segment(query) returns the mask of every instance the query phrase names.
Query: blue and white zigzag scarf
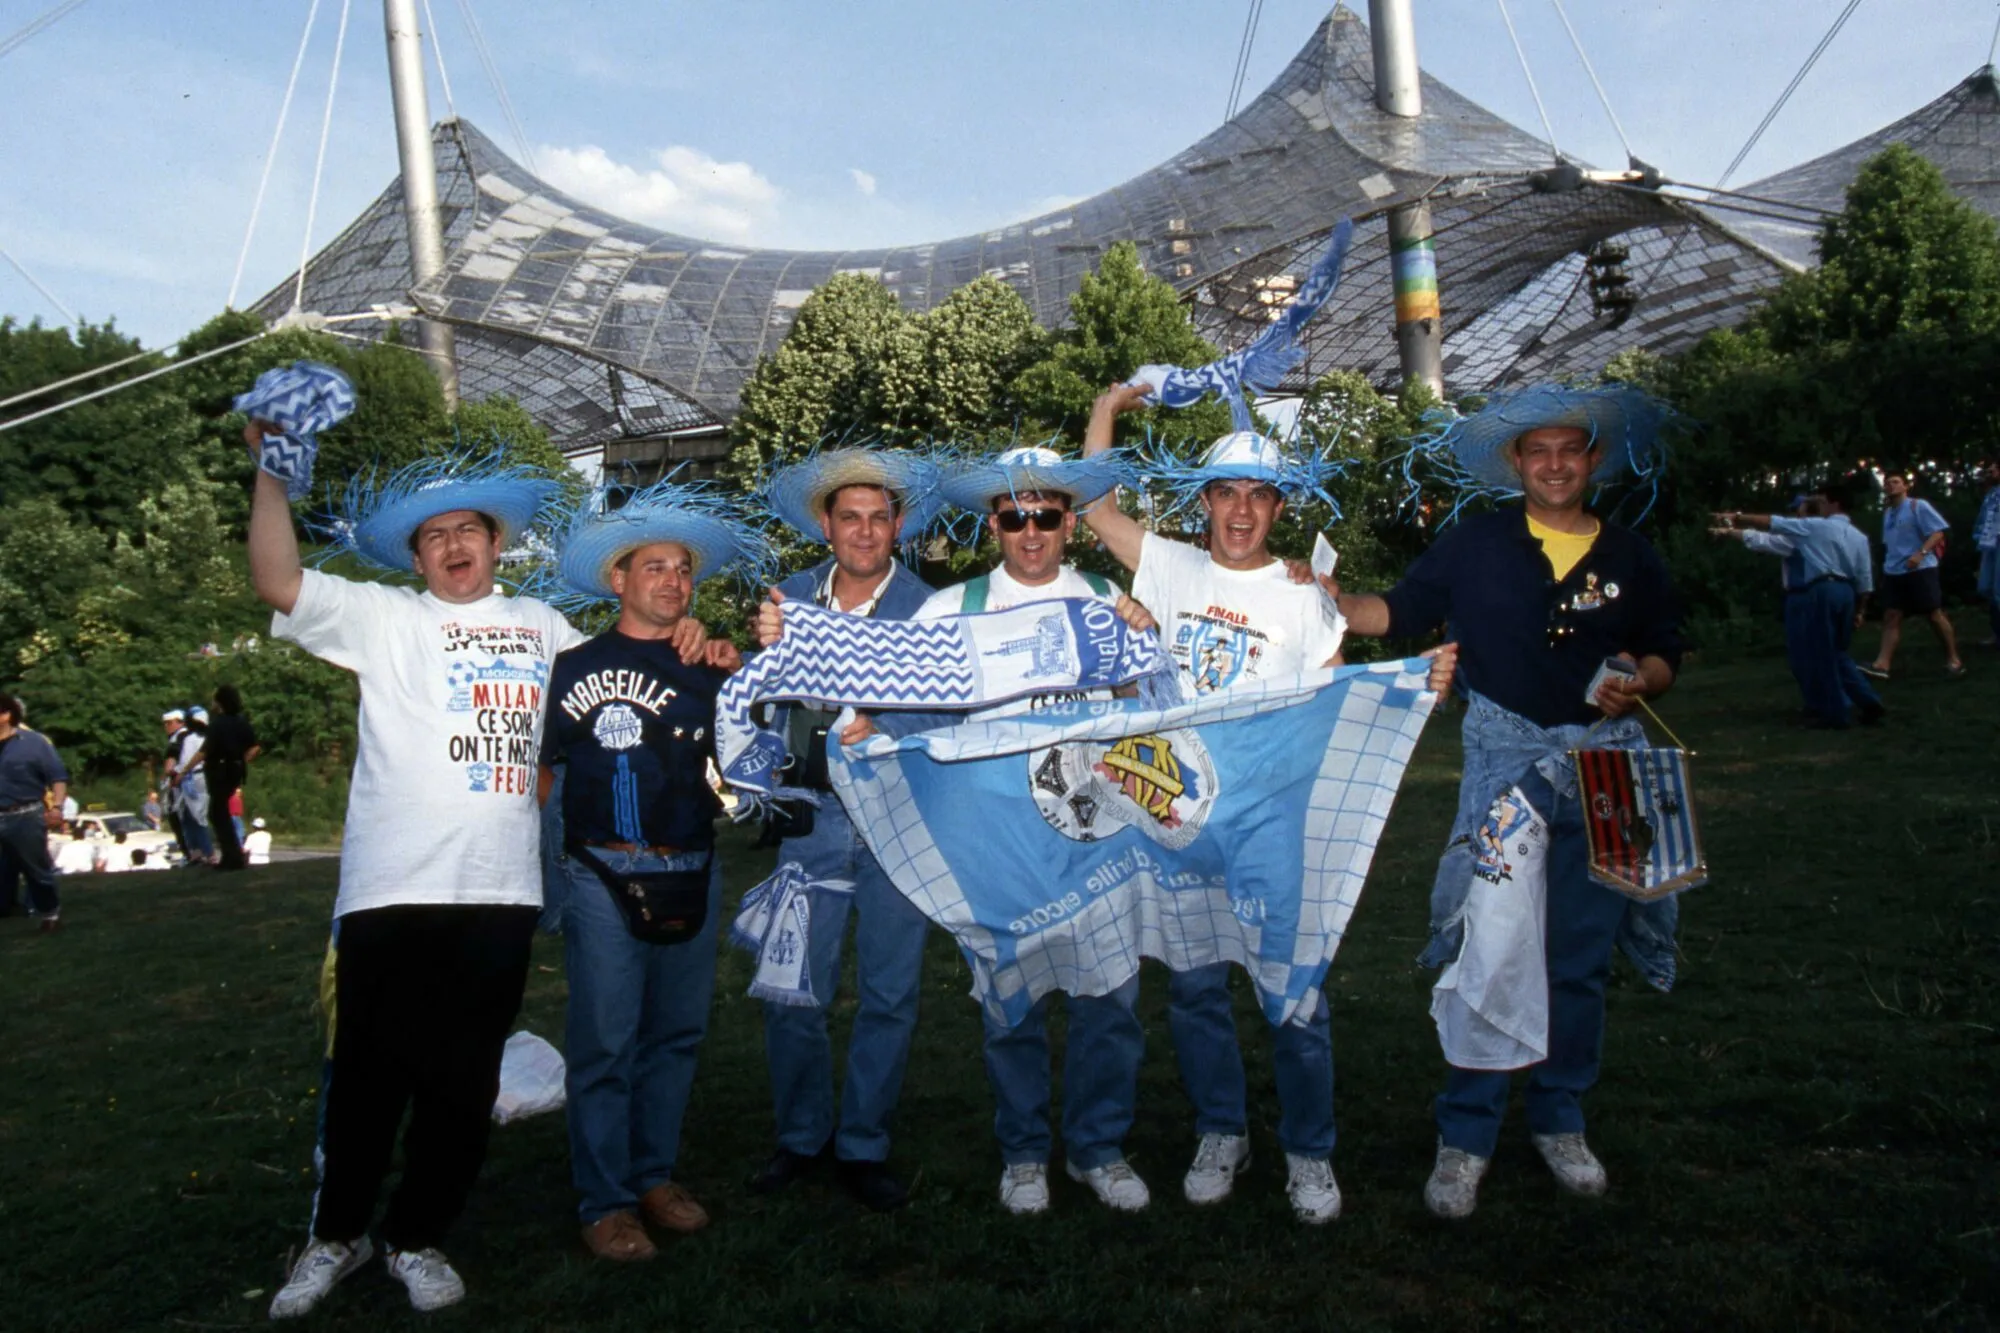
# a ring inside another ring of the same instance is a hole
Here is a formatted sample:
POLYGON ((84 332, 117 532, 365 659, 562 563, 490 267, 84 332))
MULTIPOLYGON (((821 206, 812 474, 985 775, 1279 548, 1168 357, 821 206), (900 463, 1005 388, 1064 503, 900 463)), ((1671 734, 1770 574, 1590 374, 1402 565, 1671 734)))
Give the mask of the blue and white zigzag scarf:
POLYGON ((259 469, 285 483, 290 500, 303 500, 310 491, 312 472, 317 450, 317 434, 339 423, 355 411, 356 399, 352 383, 339 369, 303 359, 290 366, 265 370, 250 390, 233 398, 234 409, 256 419, 279 426, 281 434, 264 436, 259 451, 259 469))
POLYGON ((1003 611, 928 621, 892 621, 847 614, 797 602, 786 603, 783 637, 728 679, 718 696, 715 730, 718 766, 726 783, 758 796, 771 795, 786 755, 783 737, 752 723, 752 707, 767 701, 803 702, 817 707, 880 710, 964 710, 1035 694, 1116 686, 1162 671, 1170 664, 1153 631, 1132 631, 1106 602, 1079 599, 1060 599, 1026 604, 1003 611))

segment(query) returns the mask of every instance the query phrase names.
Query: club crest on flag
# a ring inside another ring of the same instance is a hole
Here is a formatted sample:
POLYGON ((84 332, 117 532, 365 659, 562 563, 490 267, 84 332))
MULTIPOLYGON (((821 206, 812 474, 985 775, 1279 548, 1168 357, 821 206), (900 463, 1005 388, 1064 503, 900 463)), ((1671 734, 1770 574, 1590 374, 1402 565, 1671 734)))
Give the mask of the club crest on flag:
POLYGON ((1028 754, 1031 793, 1044 819, 1063 836, 1088 843, 1130 827, 1169 849, 1185 848, 1201 835, 1219 791, 1219 779, 1211 756, 1195 730, 1180 729, 1127 737, 1107 742, 1071 742, 1028 754))
POLYGON ((1637 750, 1594 749, 1574 751, 1589 846, 1589 872, 1593 880, 1644 902, 1705 883, 1709 877, 1692 806, 1685 750, 1654 748, 1637 750))

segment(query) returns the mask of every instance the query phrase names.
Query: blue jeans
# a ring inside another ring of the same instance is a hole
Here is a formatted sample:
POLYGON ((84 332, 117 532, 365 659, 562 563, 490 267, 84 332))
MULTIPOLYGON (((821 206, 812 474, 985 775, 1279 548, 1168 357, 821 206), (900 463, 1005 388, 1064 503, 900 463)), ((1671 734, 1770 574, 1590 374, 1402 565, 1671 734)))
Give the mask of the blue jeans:
MULTIPOLYGON (((1197 1134, 1247 1134, 1245 1078, 1228 983, 1230 963, 1217 963, 1171 974, 1169 989, 1169 1026, 1184 1087, 1195 1109, 1197 1134)), ((1323 992, 1313 1013, 1305 1024, 1287 1023, 1271 1029, 1272 1056, 1281 1109, 1277 1136, 1285 1152, 1308 1158, 1330 1158, 1335 1144, 1334 1069, 1328 1004, 1323 992)))
MULTIPOLYGON (((1614 946, 1631 900, 1590 880, 1587 869, 1588 850, 1581 804, 1574 788, 1560 795, 1540 774, 1530 771, 1519 785, 1536 809, 1547 813, 1550 834, 1544 928, 1549 1005, 1548 1058, 1529 1069, 1525 1101, 1530 1131, 1538 1135, 1584 1131, 1581 1097, 1598 1080, 1605 1024, 1605 992, 1614 946)), ((1512 1072, 1451 1069, 1434 1109, 1443 1144, 1489 1159, 1494 1153, 1509 1094, 1512 1072)))
POLYGON ((889 1124, 898 1100, 916 1024, 927 919, 890 881, 833 795, 828 794, 816 812, 814 831, 780 844, 779 862, 796 861, 814 878, 852 881, 854 894, 823 894, 810 928, 810 977, 821 1007, 764 1004, 764 1028, 778 1146, 801 1155, 816 1155, 831 1140, 841 1160, 885 1161, 889 1150, 889 1124), (855 935, 858 995, 836 1132, 831 1045, 825 1018, 840 975, 841 950, 850 907, 859 914, 855 935))
POLYGON ((1788 594, 1785 603, 1787 657, 1809 713, 1829 725, 1842 728, 1849 724, 1849 707, 1880 707, 1880 699, 1850 656, 1855 599, 1853 586, 1836 580, 1823 580, 1788 594))
MULTIPOLYGON (((1139 986, 1137 974, 1107 996, 1069 996, 1064 1076, 1063 1140, 1067 1162, 1085 1172, 1123 1157, 1122 1143, 1135 1117, 1137 1074, 1144 1049, 1144 1032, 1134 1012, 1139 986)), ((1009 1029, 985 1019, 984 1058, 996 1104, 995 1131, 1005 1164, 1046 1163, 1050 1155, 1051 1056, 1045 1023, 1052 996, 1042 996, 1019 1025, 1009 1029)))
POLYGON ((26 877, 29 906, 40 915, 54 917, 59 911, 56 873, 48 850, 46 826, 42 809, 38 807, 19 814, 0 816, 0 912, 11 913, 14 908, 16 885, 21 877, 26 877))
MULTIPOLYGON (((683 1117, 709 1015, 714 986, 722 877, 719 854, 711 864, 706 921, 696 937, 674 946, 646 943, 632 936, 608 889, 589 866, 572 857, 561 862, 569 882, 563 930, 569 991, 565 1045, 568 1122, 574 1181, 582 1197, 579 1216, 586 1226, 611 1213, 632 1210, 643 1192, 672 1179, 683 1117)), ((658 855, 597 852, 613 870, 658 871, 667 865, 658 855)))

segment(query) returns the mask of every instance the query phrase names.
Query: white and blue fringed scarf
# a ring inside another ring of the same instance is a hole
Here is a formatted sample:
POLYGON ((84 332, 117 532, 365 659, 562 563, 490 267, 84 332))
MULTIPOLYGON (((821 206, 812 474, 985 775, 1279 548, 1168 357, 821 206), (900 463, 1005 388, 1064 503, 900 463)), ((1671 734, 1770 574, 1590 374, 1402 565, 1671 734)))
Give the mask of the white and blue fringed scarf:
POLYGON ((853 894, 851 881, 813 879, 797 861, 782 863, 772 875, 745 894, 729 934, 730 942, 751 952, 758 960, 748 996, 788 1006, 819 1007, 824 1001, 813 992, 810 965, 810 923, 822 894, 853 894))
POLYGON ((251 389, 233 398, 233 409, 281 428, 279 435, 265 434, 259 448, 259 469, 286 484, 288 498, 296 502, 309 495, 318 434, 350 416, 356 407, 355 389, 348 377, 336 368, 304 359, 290 365, 263 371, 251 389))
POLYGON ((1352 240, 1352 220, 1343 218, 1334 228, 1328 246, 1286 306, 1263 333, 1247 345, 1215 361, 1196 368, 1155 365, 1142 366, 1131 382, 1150 385, 1153 400, 1169 408, 1191 407, 1213 391, 1229 402, 1236 431, 1248 431, 1255 428, 1244 394, 1270 392, 1305 355, 1298 345, 1299 335, 1339 285, 1344 260, 1352 240))
POLYGON ((876 710, 969 710, 1034 694, 1116 686, 1166 671, 1172 666, 1153 631, 1132 631, 1109 604, 1095 600, 1063 599, 1025 604, 1008 610, 929 621, 890 621, 842 613, 799 602, 786 603, 782 638, 729 678, 718 695, 715 731, 718 765, 725 781, 755 797, 773 795, 786 754, 782 735, 755 726, 751 709, 767 701, 806 703, 816 707, 876 710))

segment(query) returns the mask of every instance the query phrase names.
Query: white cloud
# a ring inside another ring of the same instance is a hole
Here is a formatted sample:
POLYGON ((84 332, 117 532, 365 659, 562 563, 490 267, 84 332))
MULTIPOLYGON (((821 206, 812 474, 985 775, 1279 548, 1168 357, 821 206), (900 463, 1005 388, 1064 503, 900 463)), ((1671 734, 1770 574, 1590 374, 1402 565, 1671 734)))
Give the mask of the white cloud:
POLYGON ((1050 214, 1066 211, 1091 196, 1072 194, 1054 194, 1041 197, 1022 207, 1011 210, 1008 219, 1008 223, 1029 221, 1050 214))
POLYGON ((574 148, 541 145, 535 152, 540 175, 561 189, 624 218, 704 238, 747 241, 774 219, 783 192, 747 162, 722 162, 700 150, 678 144, 652 153, 652 165, 639 167, 617 162, 595 144, 574 148))
POLYGON ((848 172, 859 192, 864 196, 873 197, 877 191, 877 180, 874 175, 858 168, 849 167, 848 172))

